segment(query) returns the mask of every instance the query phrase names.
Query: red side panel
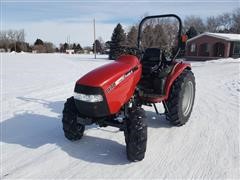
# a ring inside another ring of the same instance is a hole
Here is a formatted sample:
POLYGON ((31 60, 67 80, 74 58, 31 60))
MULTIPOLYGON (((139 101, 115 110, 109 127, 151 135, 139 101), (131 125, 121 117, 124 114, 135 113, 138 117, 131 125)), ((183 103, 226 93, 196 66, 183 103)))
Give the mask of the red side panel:
POLYGON ((120 109, 123 105, 129 101, 135 91, 136 86, 138 82, 140 79, 142 71, 142 67, 138 59, 134 56, 128 56, 122 56, 116 61, 118 61, 125 64, 126 63, 131 63, 129 64, 129 68, 125 69, 124 73, 123 73, 111 82, 107 83, 103 88, 105 91, 106 98, 108 102, 109 108, 111 114, 114 114, 120 111, 120 109), (108 89, 112 84, 118 80, 123 78, 125 75, 125 78, 110 91, 108 91, 108 89), (126 73, 127 73, 133 69, 134 67, 135 69, 130 75, 126 75, 126 73))
POLYGON ((136 86, 141 77, 142 67, 137 57, 130 55, 124 55, 117 60, 111 63, 98 68, 90 72, 77 81, 78 84, 95 87, 101 87, 105 94, 107 100, 110 113, 113 114, 117 113, 124 104, 129 101, 133 94, 136 86))

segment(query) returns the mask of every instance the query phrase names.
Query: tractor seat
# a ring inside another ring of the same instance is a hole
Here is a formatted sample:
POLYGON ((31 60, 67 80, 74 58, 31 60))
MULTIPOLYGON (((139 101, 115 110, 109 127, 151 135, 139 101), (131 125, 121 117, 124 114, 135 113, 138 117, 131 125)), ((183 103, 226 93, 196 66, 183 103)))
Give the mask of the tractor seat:
POLYGON ((157 68, 161 65, 162 61, 162 50, 158 48, 147 48, 144 53, 143 57, 141 61, 142 65, 142 72, 143 76, 147 76, 151 74, 153 69, 157 68))
POLYGON ((155 99, 160 97, 164 95, 165 93, 165 84, 167 77, 167 75, 171 72, 172 66, 167 65, 167 63, 165 63, 166 59, 162 50, 157 48, 150 48, 146 49, 142 59, 141 61, 142 65, 142 76, 140 81, 138 85, 139 89, 143 91, 144 93, 144 98, 151 99, 155 99))

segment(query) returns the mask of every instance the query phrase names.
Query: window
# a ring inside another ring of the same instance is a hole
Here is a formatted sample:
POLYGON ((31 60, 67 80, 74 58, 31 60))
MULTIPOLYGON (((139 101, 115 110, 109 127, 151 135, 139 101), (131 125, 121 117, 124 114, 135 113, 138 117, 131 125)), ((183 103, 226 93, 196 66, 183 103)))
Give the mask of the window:
POLYGON ((207 53, 209 52, 209 43, 208 45, 206 42, 204 51, 207 53))
POLYGON ((234 47, 233 54, 240 54, 240 42, 234 42, 234 47))
POLYGON ((209 44, 207 43, 203 43, 205 44, 201 44, 202 50, 204 53, 208 53, 210 48, 209 49, 209 44))
POLYGON ((196 50, 196 44, 194 42, 192 45, 191 43, 190 52, 195 52, 196 50))
POLYGON ((199 55, 202 56, 209 56, 210 47, 208 43, 204 43, 200 45, 199 55))

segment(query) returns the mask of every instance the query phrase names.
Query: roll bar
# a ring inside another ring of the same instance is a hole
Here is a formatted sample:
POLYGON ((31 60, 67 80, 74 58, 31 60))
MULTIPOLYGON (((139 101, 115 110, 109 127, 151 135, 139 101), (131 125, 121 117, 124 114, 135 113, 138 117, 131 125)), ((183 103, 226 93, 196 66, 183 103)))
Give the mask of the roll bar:
POLYGON ((147 20, 151 19, 158 18, 173 17, 177 19, 179 23, 178 38, 178 49, 180 48, 181 44, 181 38, 182 26, 182 22, 179 16, 178 16, 174 14, 164 14, 162 15, 158 15, 148 16, 142 19, 139 25, 138 33, 137 44, 138 49, 140 49, 142 30, 143 25, 147 20))

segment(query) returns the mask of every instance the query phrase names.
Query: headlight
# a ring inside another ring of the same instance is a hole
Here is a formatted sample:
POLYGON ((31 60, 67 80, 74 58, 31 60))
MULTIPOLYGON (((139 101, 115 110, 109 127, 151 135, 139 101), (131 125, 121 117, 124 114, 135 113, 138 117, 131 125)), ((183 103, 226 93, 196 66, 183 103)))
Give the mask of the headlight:
POLYGON ((92 102, 99 102, 103 101, 103 96, 101 95, 91 95, 79 93, 74 92, 74 99, 81 100, 79 101, 92 102))

